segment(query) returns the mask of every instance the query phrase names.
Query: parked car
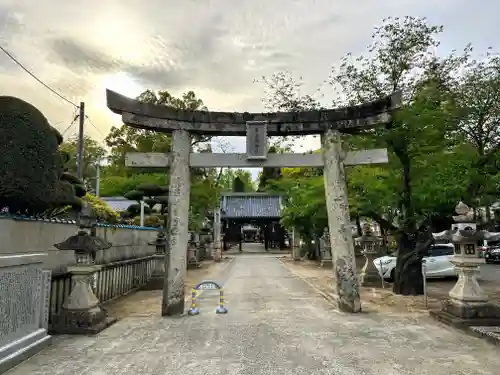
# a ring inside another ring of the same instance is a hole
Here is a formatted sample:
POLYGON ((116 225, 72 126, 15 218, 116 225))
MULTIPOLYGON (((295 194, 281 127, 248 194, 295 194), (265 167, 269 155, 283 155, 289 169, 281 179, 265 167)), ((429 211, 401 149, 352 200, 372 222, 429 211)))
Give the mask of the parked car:
POLYGON ((486 243, 483 247, 483 256, 485 260, 487 263, 498 262, 500 261, 500 240, 495 240, 497 241, 485 241, 486 243))
MULTIPOLYGON (((430 254, 422 259, 426 261, 426 278, 436 278, 455 277, 457 274, 454 265, 450 262, 450 258, 454 255, 454 248, 453 244, 436 244, 429 247, 428 254, 430 254)), ((382 276, 389 281, 393 281, 395 276, 396 260, 396 256, 385 256, 374 259, 374 265, 382 276)))

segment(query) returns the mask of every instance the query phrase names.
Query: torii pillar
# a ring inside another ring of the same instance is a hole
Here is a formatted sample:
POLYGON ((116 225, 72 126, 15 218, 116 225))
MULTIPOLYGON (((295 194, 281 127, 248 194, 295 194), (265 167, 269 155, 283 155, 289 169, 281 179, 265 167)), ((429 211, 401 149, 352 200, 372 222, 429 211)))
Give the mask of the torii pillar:
POLYGON ((162 305, 162 316, 180 315, 184 312, 185 304, 185 280, 187 269, 186 259, 188 238, 189 234, 188 229, 190 201, 190 173, 189 158, 191 146, 191 137, 188 131, 184 130, 174 130, 172 133, 172 161, 170 167, 168 210, 168 246, 169 254, 165 257, 166 275, 164 281, 162 305))
POLYGON ((373 102, 353 107, 318 111, 271 113, 238 113, 195 111, 184 111, 164 106, 142 103, 107 90, 107 105, 114 112, 122 115, 122 120, 126 125, 150 130, 173 133, 173 150, 171 154, 153 153, 132 153, 127 155, 126 166, 170 168, 169 205, 169 246, 166 258, 166 278, 163 292, 162 315, 179 315, 183 313, 185 300, 184 282, 186 274, 186 254, 188 239, 188 224, 190 181, 189 167, 200 168, 229 167, 238 168, 275 167, 324 167, 325 189, 333 263, 334 291, 337 297, 337 308, 342 311, 355 313, 361 311, 361 307, 350 224, 344 166, 353 165, 387 163, 387 149, 355 151, 344 154, 341 145, 340 132, 376 127, 391 121, 393 110, 399 108, 402 99, 399 92, 373 102), (247 136, 247 154, 230 154, 190 153, 190 133, 201 135, 247 136), (267 154, 267 136, 303 135, 322 134, 322 154, 267 154))
POLYGON ((346 154, 342 149, 340 132, 328 129, 322 136, 322 153, 324 165, 324 178, 326 202, 333 268, 333 283, 339 310, 353 313, 361 311, 361 305, 354 249, 349 212, 344 161, 346 154))

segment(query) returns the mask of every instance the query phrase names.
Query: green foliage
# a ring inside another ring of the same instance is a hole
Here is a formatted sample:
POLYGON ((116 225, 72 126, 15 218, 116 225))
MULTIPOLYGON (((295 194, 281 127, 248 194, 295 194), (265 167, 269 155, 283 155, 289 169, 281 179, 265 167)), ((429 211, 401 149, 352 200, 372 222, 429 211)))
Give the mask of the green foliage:
MULTIPOLYGON (((138 204, 134 204, 130 205, 127 209, 128 214, 129 212, 129 217, 134 218, 137 216, 140 216, 141 209, 141 205, 137 203, 138 204)), ((147 215, 151 214, 152 213, 152 209, 150 207, 144 206, 144 214, 147 215)))
POLYGON ((132 190, 124 194, 124 196, 126 199, 133 200, 137 201, 138 203, 143 199, 145 194, 143 191, 139 190, 132 190))
POLYGON ((137 186, 136 189, 143 192, 145 196, 151 197, 155 197, 163 195, 167 193, 168 193, 168 187, 159 186, 159 185, 143 183, 137 186))
MULTIPOLYGON (((374 100, 398 90, 402 92, 403 104, 388 126, 353 135, 342 135, 347 149, 386 147, 389 152, 389 164, 382 167, 358 166, 347 170, 349 199, 351 215, 371 217, 398 236, 399 253, 395 292, 405 294, 421 293, 420 261, 429 242, 429 223, 446 226, 433 229, 442 230, 450 226, 443 218, 450 218, 454 207, 460 199, 479 204, 490 204, 499 199, 500 135, 498 124, 500 113, 500 57, 492 52, 480 61, 470 60, 471 48, 466 46, 462 55, 453 54, 443 57, 436 54, 442 26, 429 24, 426 20, 414 17, 387 18, 374 32, 371 44, 365 53, 355 58, 349 53, 333 71, 330 80, 333 88, 342 90, 334 104, 356 104, 374 100)), ((321 219, 320 200, 321 171, 312 169, 283 169, 283 176, 261 176, 261 185, 267 190, 289 190, 284 220, 304 232, 316 230, 321 219), (307 228, 301 224, 308 222, 307 214, 310 220, 307 228)), ((311 97, 300 93, 301 83, 297 83, 288 74, 276 74, 265 81, 267 88, 266 106, 271 109, 294 110, 317 109, 323 107, 311 97)))
MULTIPOLYGON (((82 171, 83 181, 88 188, 95 186, 95 180, 97 172, 97 165, 105 159, 107 153, 105 148, 102 146, 95 140, 88 136, 84 136, 84 150, 83 154, 82 171)), ((63 142, 59 148, 61 151, 67 155, 68 159, 65 163, 65 169, 69 172, 76 175, 77 169, 77 160, 78 138, 76 137, 63 142)))
POLYGON ((116 211, 113 210, 106 202, 92 194, 87 193, 82 199, 87 202, 91 205, 93 214, 100 220, 109 223, 115 223, 119 220, 119 216, 116 211))
POLYGON ((128 192, 134 189, 138 186, 142 184, 165 185, 168 180, 168 171, 163 172, 165 173, 138 174, 127 176, 116 176, 108 175, 102 178, 100 192, 103 197, 123 196, 128 192))
POLYGON ((281 223, 286 227, 293 228, 306 240, 311 240, 318 236, 320 236, 327 224, 327 216, 325 200, 324 183, 323 177, 306 177, 295 180, 295 186, 290 187, 289 183, 285 186, 282 185, 282 192, 287 192, 285 198, 286 203, 282 215, 281 223))
MULTIPOLYGON (((281 178, 282 174, 280 168, 264 167, 262 171, 259 175, 258 190, 261 191, 265 191, 268 187, 270 180, 276 180, 281 178)), ((284 150, 279 148, 275 145, 268 148, 268 153, 283 153, 284 150)))
POLYGON ((214 173, 207 176, 207 178, 213 181, 213 187, 218 189, 220 191, 233 191, 233 184, 235 179, 238 178, 243 182, 244 186, 244 191, 247 192, 255 191, 255 188, 251 173, 247 170, 239 169, 225 168, 221 168, 218 172, 214 171, 214 173))
POLYGON ((233 183, 233 192, 245 192, 245 185, 243 181, 238 177, 236 177, 233 183))
MULTIPOLYGON (((168 134, 139 129, 127 126, 112 127, 105 141, 110 150, 109 160, 110 164, 106 171, 107 174, 117 176, 128 176, 140 173, 157 173, 157 168, 129 168, 125 167, 125 156, 127 152, 156 152, 167 153, 171 151, 171 138, 168 134)), ((180 98, 173 97, 168 91, 160 91, 156 92, 147 90, 136 98, 145 103, 169 106, 180 109, 197 110, 206 110, 202 100, 196 97, 195 93, 192 90, 186 93, 180 98)), ((208 138, 196 138, 193 142, 193 146, 199 144, 208 140, 208 138)))

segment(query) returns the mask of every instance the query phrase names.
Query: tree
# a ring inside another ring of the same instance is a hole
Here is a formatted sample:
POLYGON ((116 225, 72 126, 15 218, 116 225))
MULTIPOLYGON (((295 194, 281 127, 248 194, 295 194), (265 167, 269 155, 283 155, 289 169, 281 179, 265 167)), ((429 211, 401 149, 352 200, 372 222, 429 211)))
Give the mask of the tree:
POLYGON ((400 214, 400 226, 386 221, 375 212, 367 212, 381 224, 397 233, 398 241, 398 255, 394 288, 394 292, 400 294, 423 294, 421 260, 432 240, 427 224, 415 207, 413 183, 419 172, 415 165, 416 158, 424 153, 428 154, 450 146, 445 136, 456 119, 454 115, 455 108, 450 90, 446 83, 453 81, 452 73, 466 61, 467 56, 450 56, 444 59, 437 57, 434 52, 439 43, 436 37, 442 30, 442 26, 429 25, 424 18, 407 17, 384 20, 383 25, 375 29, 372 45, 368 49, 368 56, 362 56, 353 61, 350 54, 345 58, 333 77, 332 83, 340 85, 349 102, 353 104, 378 98, 397 90, 401 90, 404 102, 403 107, 387 127, 378 133, 385 141, 388 147, 395 155, 400 165, 401 178, 400 197, 398 204, 398 210, 400 214))
POLYGON ((20 99, 6 96, 0 96, 0 207, 8 207, 10 212, 32 215, 44 213, 50 215, 61 207, 70 206, 76 209, 81 208, 81 201, 79 197, 85 196, 85 189, 77 178, 68 173, 64 173, 64 163, 67 159, 66 155, 60 152, 58 148, 64 138, 50 125, 44 115, 34 106, 20 99))
POLYGON ((168 184, 168 170, 163 173, 147 173, 135 174, 127 177, 123 176, 115 176, 107 174, 101 180, 100 195, 104 197, 116 197, 123 196, 128 192, 135 189, 139 184, 151 184, 163 186, 168 184))
POLYGON ((239 179, 242 183, 244 192, 248 192, 255 191, 255 188, 251 173, 247 170, 239 169, 225 168, 220 170, 220 174, 214 179, 214 183, 216 187, 220 192, 227 191, 233 191, 234 183, 235 179, 239 179))
MULTIPOLYGON (((95 140, 88 136, 84 136, 84 147, 82 169, 82 176, 84 184, 90 189, 94 184, 97 172, 97 166, 101 161, 105 159, 107 153, 106 149, 95 140)), ((69 155, 69 159, 66 165, 67 171, 76 174, 77 170, 77 161, 78 139, 77 137, 75 138, 71 138, 61 144, 59 149, 69 155)))
POLYGON ((146 184, 137 185, 134 190, 127 192, 124 197, 137 203, 130 205, 127 209, 126 213, 122 213, 122 217, 136 219, 134 223, 138 224, 137 218, 140 214, 141 210, 141 202, 143 201, 148 205, 144 207, 144 214, 151 216, 145 217, 145 223, 154 226, 159 226, 162 221, 163 223, 163 227, 166 228, 166 212, 168 205, 168 188, 166 187, 153 184, 146 184), (154 212, 155 208, 158 208, 157 214, 151 215, 154 212))
MULTIPOLYGON (((282 175, 281 168, 268 167, 264 167, 259 175, 258 191, 265 191, 268 185, 270 180, 275 180, 280 179, 282 175)), ((268 148, 268 153, 283 153, 283 150, 280 150, 278 146, 272 146, 268 148)))
MULTIPOLYGON (((385 146, 389 149, 390 162, 385 172, 367 167, 358 167, 348 171, 348 183, 351 205, 357 215, 368 216, 376 220, 387 230, 391 230, 397 235, 399 248, 394 292, 404 294, 422 294, 421 260, 432 240, 428 227, 432 205, 440 205, 443 211, 450 199, 460 193, 460 189, 447 188, 433 198, 425 194, 420 181, 432 182, 432 173, 425 159, 447 160, 446 154, 460 150, 459 143, 451 134, 460 117, 455 98, 456 72, 467 61, 469 48, 461 56, 451 55, 443 59, 434 54, 439 43, 436 36, 442 31, 442 27, 428 24, 423 18, 385 19, 381 26, 376 28, 367 54, 353 59, 349 53, 338 67, 334 69, 330 82, 335 88, 343 90, 333 105, 346 104, 351 105, 374 100, 398 90, 402 91, 403 107, 386 128, 370 130, 357 135, 342 135, 349 148, 385 146), (363 178, 373 182, 374 188, 363 186, 363 178)), ((322 107, 309 96, 298 93, 301 84, 295 84, 290 76, 276 74, 268 82, 268 106, 289 110, 316 109, 322 107)), ((455 176, 450 183, 439 179, 446 187, 455 184, 460 185, 455 176)), ((460 157, 461 166, 467 165, 467 158, 460 157)))
POLYGON ((233 182, 233 192, 244 192, 245 190, 245 185, 243 181, 238 177, 236 177, 233 182))
MULTIPOLYGON (((471 155, 474 159, 468 174, 469 185, 467 193, 462 199, 472 204, 490 206, 499 195, 495 181, 500 171, 500 60, 499 55, 488 52, 484 59, 471 61, 458 84, 456 100, 462 115, 455 133, 470 146, 471 155)), ((485 211, 489 215, 490 209, 485 211)))
MULTIPOLYGON (((108 159, 110 164, 107 172, 112 175, 116 175, 127 176, 138 173, 155 173, 155 170, 151 168, 125 168, 125 155, 129 152, 158 152, 167 153, 171 151, 171 138, 169 134, 134 128, 129 126, 122 126, 120 127, 112 127, 108 135, 105 140, 110 150, 110 155, 108 159)), ((174 97, 167 91, 159 91, 156 93, 151 90, 146 90, 136 98, 141 102, 159 105, 163 105, 185 110, 207 110, 201 99, 197 98, 193 91, 189 91, 178 98, 174 97)), ((198 137, 193 139, 191 146, 203 150, 203 143, 209 141, 209 137, 198 137)))

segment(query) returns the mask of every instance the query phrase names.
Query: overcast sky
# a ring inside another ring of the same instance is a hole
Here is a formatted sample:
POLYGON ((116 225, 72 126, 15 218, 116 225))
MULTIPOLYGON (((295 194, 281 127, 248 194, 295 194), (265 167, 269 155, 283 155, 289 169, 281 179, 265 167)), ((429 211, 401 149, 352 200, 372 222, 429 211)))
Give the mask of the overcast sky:
MULTIPOLYGON (((193 89, 211 110, 244 111, 261 111, 263 87, 253 82, 255 78, 286 70, 303 77, 312 93, 325 79, 333 65, 347 52, 360 53, 369 42, 372 28, 387 16, 427 16, 430 22, 444 24, 445 32, 442 36, 442 51, 460 49, 470 41, 481 51, 490 46, 499 51, 500 24, 498 18, 500 7, 498 0, 348 0, 119 0, 81 0, 77 2, 64 0, 0 0, 0 43, 42 80, 76 103, 85 101, 89 115, 99 131, 88 125, 88 135, 102 140, 112 125, 120 124, 120 119, 105 108, 105 87, 113 89, 129 96, 135 96, 145 89, 164 89, 176 94, 193 89)), ((6 57, 0 55, 0 92, 27 100, 42 110, 54 127, 64 131, 72 120, 74 109, 48 91, 6 57)), ((242 139, 233 141, 237 151, 245 151, 242 139)), ((73 127, 65 135, 74 134, 77 127, 73 127)), ((307 147, 313 147, 315 142, 307 142, 307 147)))

